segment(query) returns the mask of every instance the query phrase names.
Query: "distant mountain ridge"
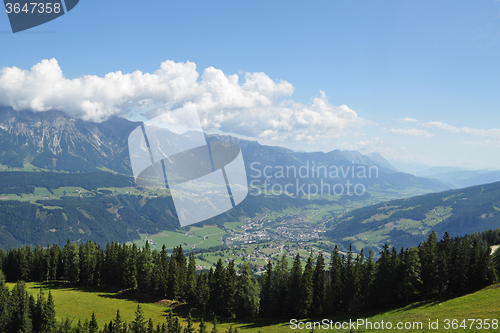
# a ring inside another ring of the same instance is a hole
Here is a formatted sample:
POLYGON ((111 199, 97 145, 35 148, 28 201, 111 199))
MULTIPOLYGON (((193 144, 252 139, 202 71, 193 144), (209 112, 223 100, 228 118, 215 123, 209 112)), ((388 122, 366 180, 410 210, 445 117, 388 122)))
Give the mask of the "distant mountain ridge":
POLYGON ((454 168, 441 168, 443 169, 431 170, 426 172, 421 175, 428 178, 433 178, 438 180, 446 184, 448 184, 453 188, 460 188, 477 185, 491 183, 495 182, 500 181, 500 170, 462 170, 454 168))
POLYGON ((366 247, 376 247, 380 248, 385 242, 398 248, 402 246, 415 246, 427 238, 428 234, 434 229, 440 238, 447 231, 452 237, 461 236, 500 227, 500 182, 417 196, 405 199, 393 200, 360 208, 344 214, 328 224, 329 230, 327 234, 333 241, 341 243, 346 247, 352 242, 357 250, 366 247))
POLYGON ((126 162, 128 158, 127 139, 128 135, 138 124, 122 118, 113 118, 101 123, 88 122, 68 117, 65 113, 56 111, 36 112, 24 111, 20 112, 7 108, 0 108, 0 163, 12 167, 22 167, 27 159, 34 166, 50 170, 78 172, 96 171, 98 167, 105 167, 121 173, 129 173, 130 167, 126 162))
MULTIPOLYGON (((127 144, 129 133, 142 123, 116 117, 97 123, 74 119, 59 111, 34 112, 28 111, 16 111, 10 108, 0 108, 0 163, 7 166, 21 168, 28 162, 41 169, 68 172, 83 172, 98 171, 99 169, 110 170, 127 175, 132 175, 127 144)), ((297 169, 301 167, 335 167, 353 170, 355 166, 378 167, 376 178, 362 180, 368 188, 382 190, 402 190, 411 189, 408 195, 440 191, 450 188, 441 182, 398 172, 380 154, 364 155, 356 151, 346 151, 334 150, 326 153, 320 152, 296 152, 282 147, 261 145, 257 142, 226 135, 211 134, 207 136, 209 142, 221 141, 237 143, 241 148, 245 162, 248 176, 251 177, 252 164, 262 167, 292 167, 297 169)), ((348 172, 336 180, 330 180, 331 184, 335 181, 341 182, 353 178, 354 173, 348 172)), ((309 182, 318 183, 319 179, 307 180, 301 179, 303 183, 309 182)), ((274 179, 270 182, 282 182, 287 181, 274 179)))

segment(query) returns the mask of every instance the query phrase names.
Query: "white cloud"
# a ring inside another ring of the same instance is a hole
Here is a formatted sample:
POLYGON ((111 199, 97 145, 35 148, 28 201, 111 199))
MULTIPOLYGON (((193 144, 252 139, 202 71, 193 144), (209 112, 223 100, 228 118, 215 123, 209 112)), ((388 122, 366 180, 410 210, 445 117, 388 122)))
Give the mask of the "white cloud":
POLYGON ((429 138, 433 136, 434 135, 425 130, 413 128, 398 129, 392 128, 387 130, 389 132, 395 134, 409 136, 420 137, 429 138))
POLYGON ((451 125, 437 121, 433 121, 425 123, 422 125, 429 127, 433 127, 449 131, 449 132, 456 133, 460 132, 460 129, 451 125))
POLYGON ((431 121, 422 125, 429 127, 433 127, 441 129, 446 130, 453 133, 463 133, 471 135, 482 138, 500 139, 500 129, 494 129, 496 128, 488 129, 479 129, 466 127, 458 128, 454 126, 444 123, 437 121, 431 121))
POLYGON ((266 139, 284 141, 306 141, 312 143, 319 139, 340 137, 350 135, 357 129, 370 123, 345 105, 335 106, 329 103, 326 95, 322 92, 307 105, 288 100, 277 101, 293 94, 294 86, 286 81, 274 81, 264 73, 245 73, 245 81, 240 85, 238 75, 228 75, 212 67, 205 69, 200 77, 193 62, 179 63, 165 60, 154 73, 135 72, 124 75, 121 71, 109 73, 102 77, 89 75, 73 79, 65 78, 56 59, 42 61, 26 71, 15 67, 0 69, 0 104, 12 107, 17 110, 30 110, 34 111, 61 110, 74 117, 95 121, 102 121, 114 115, 130 116, 138 112, 150 118, 167 111, 182 108, 194 108, 199 112, 204 128, 216 128, 222 131, 266 139))
POLYGON ((500 129, 494 129, 496 128, 490 129, 479 129, 464 127, 460 130, 463 132, 477 137, 486 138, 500 139, 500 129))
POLYGON ((405 118, 401 119, 398 119, 399 122, 403 123, 414 122, 418 122, 418 120, 413 118, 405 118))

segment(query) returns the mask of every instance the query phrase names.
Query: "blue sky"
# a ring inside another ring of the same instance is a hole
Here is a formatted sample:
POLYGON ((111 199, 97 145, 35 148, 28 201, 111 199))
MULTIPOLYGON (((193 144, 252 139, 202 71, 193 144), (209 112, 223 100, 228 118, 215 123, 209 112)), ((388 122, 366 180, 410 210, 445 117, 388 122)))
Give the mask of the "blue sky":
POLYGON ((73 115, 95 120, 115 114, 137 119, 142 107, 148 105, 145 118, 180 107, 197 107, 207 130, 225 132, 299 150, 358 149, 363 152, 377 151, 387 158, 411 163, 497 169, 500 161, 500 1, 185 1, 149 0, 143 1, 81 0, 77 7, 60 18, 25 32, 11 34, 7 14, 0 15, 0 104, 40 111, 52 108, 64 108, 73 115), (145 83, 164 82, 164 90, 156 91, 143 87, 145 83), (99 91, 107 80, 112 82, 105 92, 99 91), (65 92, 65 98, 55 96, 57 88, 65 92))

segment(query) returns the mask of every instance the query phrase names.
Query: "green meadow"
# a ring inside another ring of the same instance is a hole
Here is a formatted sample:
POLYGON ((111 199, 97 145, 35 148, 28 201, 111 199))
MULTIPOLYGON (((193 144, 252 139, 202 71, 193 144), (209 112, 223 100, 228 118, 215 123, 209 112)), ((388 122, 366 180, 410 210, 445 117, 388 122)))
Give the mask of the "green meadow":
MULTIPOLYGON (((500 283, 474 293, 457 297, 447 296, 446 298, 414 303, 401 308, 376 312, 355 312, 348 314, 342 314, 335 318, 327 318, 335 323, 362 320, 368 321, 375 325, 379 324, 383 321, 386 327, 390 322, 394 329, 384 329, 383 332, 479 332, 500 331, 491 327, 493 319, 500 320, 500 283), (398 330, 394 327, 399 323, 415 327, 410 329, 398 330), (438 324, 438 329, 429 329, 429 322, 438 324), (489 319, 490 329, 485 329, 486 319, 489 319), (480 329, 478 319, 482 320, 483 328, 480 329), (449 318, 450 329, 444 328, 448 323, 449 318), (422 323, 421 329, 417 323, 422 323), (466 328, 460 327, 462 323, 466 328)), ((93 310, 101 327, 113 319, 118 308, 123 319, 130 323, 134 318, 134 314, 139 303, 146 318, 151 318, 155 324, 165 322, 165 316, 171 307, 181 319, 181 324, 185 326, 188 306, 164 300, 153 303, 144 301, 140 294, 130 290, 117 292, 111 291, 104 288, 93 288, 73 287, 64 282, 48 282, 43 284, 37 283, 27 283, 27 291, 34 295, 39 294, 41 285, 45 294, 50 290, 53 296, 58 320, 69 318, 75 324, 80 320, 90 319, 93 310)), ((290 321, 275 319, 237 319, 219 318, 218 331, 222 333, 228 330, 230 326, 236 327, 243 332, 255 333, 292 332, 297 331, 310 332, 312 329, 306 329, 306 322, 321 322, 324 318, 314 318, 301 321, 305 329, 290 329, 290 321)), ((320 329, 317 325, 315 332, 349 332, 350 329, 333 330, 329 329, 320 329)), ((361 326, 353 332, 379 332, 383 329, 367 330, 361 326)), ((194 314, 197 329, 200 318, 200 314, 194 314)), ((211 322, 213 317, 209 315, 204 315, 205 320, 211 322)), ((12 289, 13 283, 8 284, 12 289)), ((208 323, 209 330, 212 323, 208 323)))
POLYGON ((222 244, 222 238, 227 232, 216 226, 205 226, 203 227, 191 227, 189 231, 164 231, 152 235, 140 234, 141 239, 133 242, 137 245, 141 247, 145 245, 146 239, 150 242, 153 241, 152 246, 157 249, 161 249, 164 244, 168 248, 173 248, 181 245, 185 248, 200 249, 217 246, 222 244))

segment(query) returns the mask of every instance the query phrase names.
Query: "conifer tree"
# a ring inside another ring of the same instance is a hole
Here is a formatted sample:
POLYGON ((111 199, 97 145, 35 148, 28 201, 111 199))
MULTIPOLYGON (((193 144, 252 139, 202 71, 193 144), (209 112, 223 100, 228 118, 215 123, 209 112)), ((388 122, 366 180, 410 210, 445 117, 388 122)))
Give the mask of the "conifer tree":
POLYGON ((298 313, 301 318, 304 318, 308 316, 312 307, 314 287, 313 279, 314 272, 312 254, 312 250, 311 253, 307 260, 301 280, 300 285, 299 293, 300 297, 300 301, 298 303, 298 313))
POLYGON ((79 248, 76 242, 71 244, 68 240, 62 251, 62 256, 64 264, 64 275, 65 279, 69 281, 70 283, 75 284, 79 281, 80 269, 80 263, 79 248))
POLYGON ((200 324, 199 327, 199 331, 197 332, 202 333, 207 333, 207 329, 206 325, 204 321, 204 318, 201 318, 200 324))
POLYGON ((327 286, 327 294, 328 306, 327 313, 333 314, 337 311, 340 306, 341 302, 341 298, 343 293, 342 275, 343 265, 342 259, 340 255, 340 251, 337 245, 334 246, 331 257, 329 273, 329 278, 327 286))
POLYGON ((211 289, 210 296, 210 306, 212 311, 217 315, 222 315, 225 306, 224 303, 224 299, 225 289, 227 285, 226 279, 227 277, 222 261, 220 257, 216 265, 215 271, 213 273, 213 279, 210 288, 211 289))
POLYGON ((151 288, 152 263, 151 252, 149 242, 146 241, 146 243, 142 251, 138 251, 137 260, 137 283, 138 289, 144 292, 148 292, 151 288))
POLYGON ((99 329, 98 323, 96 318, 95 316, 95 312, 93 311, 92 313, 91 320, 89 324, 89 333, 98 333, 99 329))
POLYGON ((273 315, 272 306, 272 300, 273 294, 272 285, 273 273, 271 260, 269 260, 266 267, 267 267, 265 272, 261 290, 260 301, 260 305, 259 309, 261 317, 269 317, 273 315))
POLYGON ((148 325, 146 332, 149 333, 154 333, 154 326, 153 322, 151 318, 149 318, 148 325))
POLYGON ((135 313, 135 318, 133 322, 131 324, 131 329, 132 333, 146 333, 145 320, 144 315, 140 306, 139 304, 135 313))
POLYGON ((237 317, 253 317, 258 314, 258 310, 259 300, 257 295, 257 291, 255 285, 250 276, 250 266, 244 263, 241 269, 242 273, 238 280, 236 288, 235 300, 236 306, 235 312, 237 317))
POLYGON ((193 323, 191 313, 190 311, 187 318, 187 325, 184 329, 184 333, 194 333, 195 331, 194 326, 193 328, 193 323))
POLYGON ((405 299, 405 303, 409 302, 410 298, 416 295, 419 289, 422 282, 420 278, 420 274, 421 268, 420 262, 418 254, 418 250, 414 249, 406 249, 404 253, 403 264, 403 278, 402 287, 403 285, 402 295, 405 299))
POLYGON ((218 333, 217 326, 217 318, 214 314, 214 317, 212 329, 210 333, 218 333))
POLYGON ((323 254, 322 252, 319 252, 316 262, 316 265, 314 269, 313 284, 313 295, 312 310, 314 314, 319 316, 323 314, 323 308, 325 300, 325 264, 323 254))
POLYGON ((53 298, 53 297, 50 290, 48 296, 46 303, 45 301, 43 308, 42 325, 42 332, 53 332, 56 328, 56 317, 55 306, 53 298))
POLYGON ((9 289, 5 284, 5 277, 2 271, 0 269, 0 332, 7 332, 10 321, 10 316, 11 316, 9 307, 10 299, 10 293, 9 289))
POLYGON ((435 291, 438 283, 438 275, 439 273, 438 269, 437 254, 437 238, 436 234, 433 230, 428 236, 428 240, 419 246, 419 255, 422 268, 421 268, 422 290, 423 294, 429 294, 435 291))
POLYGON ((112 333, 124 333, 127 328, 127 326, 125 322, 123 322, 121 317, 119 309, 118 308, 115 319, 114 319, 112 323, 111 321, 109 326, 112 333))
POLYGON ((288 259, 284 253, 283 256, 277 261, 276 266, 274 270, 273 281, 271 288, 272 296, 270 300, 270 316, 280 316, 284 315, 289 312, 288 302, 290 295, 290 284, 289 286, 290 279, 288 265, 288 259))
POLYGON ((350 244, 349 249, 345 262, 345 267, 343 268, 341 276, 343 281, 343 285, 342 302, 344 309, 350 311, 353 307, 358 294, 358 286, 359 288, 358 277, 356 271, 355 263, 353 257, 352 244, 350 244))
POLYGON ((26 290, 24 282, 20 281, 15 284, 12 290, 11 299, 11 318, 12 318, 11 322, 12 326, 11 325, 12 332, 24 332, 29 333, 32 329, 32 322, 30 316, 29 296, 26 290))
POLYGON ((195 302, 196 294, 197 281, 196 278, 196 263, 195 258, 193 253, 191 253, 189 257, 188 265, 187 269, 186 278, 186 298, 188 302, 189 303, 193 304, 195 302))
POLYGON ((234 266, 234 261, 230 261, 225 270, 224 269, 225 275, 223 285, 223 315, 227 317, 232 317, 235 312, 235 307, 236 287, 237 289, 236 280, 236 272, 234 266))
MULTIPOLYGON (((299 253, 297 253, 295 257, 294 261, 292 265, 290 280, 290 290, 300 294, 302 281, 302 267, 299 253)), ((288 314, 294 317, 296 317, 300 315, 301 306, 300 302, 296 302, 296 294, 291 294, 291 292, 288 296, 287 305, 288 310, 288 314)))
MULTIPOLYGON (((172 332, 173 333, 182 333, 182 328, 180 324, 179 319, 176 315, 173 319, 172 332)), ((169 333, 171 332, 169 329, 169 333)))

